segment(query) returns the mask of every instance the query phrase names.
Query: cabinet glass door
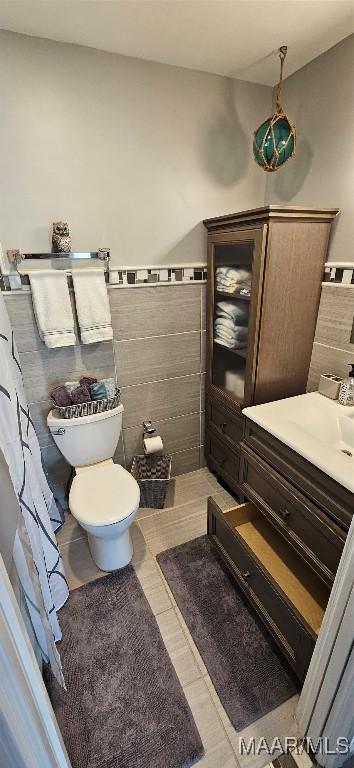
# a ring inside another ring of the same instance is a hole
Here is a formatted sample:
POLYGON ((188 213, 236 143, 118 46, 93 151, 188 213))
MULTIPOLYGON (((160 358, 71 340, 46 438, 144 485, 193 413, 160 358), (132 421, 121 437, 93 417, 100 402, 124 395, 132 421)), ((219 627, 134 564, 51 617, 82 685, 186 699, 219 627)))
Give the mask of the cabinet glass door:
MULTIPOLYGON (((219 234, 212 236, 210 266, 212 270, 211 280, 212 292, 212 301, 210 323, 211 342, 210 355, 211 368, 210 373, 212 385, 242 406, 249 400, 250 382, 253 367, 255 343, 255 317, 258 298, 254 293, 258 294, 259 272, 260 259, 255 259, 256 254, 262 249, 257 247, 255 231, 251 232, 240 232, 232 237, 231 233, 225 235, 219 234)), ((260 244, 261 230, 257 235, 260 244)))

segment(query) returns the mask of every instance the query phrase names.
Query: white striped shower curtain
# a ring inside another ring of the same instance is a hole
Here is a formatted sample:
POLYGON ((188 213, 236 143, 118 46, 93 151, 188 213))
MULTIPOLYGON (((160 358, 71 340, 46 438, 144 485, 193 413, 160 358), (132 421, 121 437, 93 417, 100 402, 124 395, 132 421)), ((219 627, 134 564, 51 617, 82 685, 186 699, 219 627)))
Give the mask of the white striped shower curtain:
POLYGON ((62 562, 54 532, 61 522, 60 514, 42 468, 40 448, 25 396, 19 358, 3 295, 0 291, 0 447, 3 453, 22 514, 16 535, 13 555, 36 638, 43 660, 50 663, 54 674, 60 683, 64 684, 59 655, 54 643, 62 638, 57 612, 66 601, 69 593, 62 562))

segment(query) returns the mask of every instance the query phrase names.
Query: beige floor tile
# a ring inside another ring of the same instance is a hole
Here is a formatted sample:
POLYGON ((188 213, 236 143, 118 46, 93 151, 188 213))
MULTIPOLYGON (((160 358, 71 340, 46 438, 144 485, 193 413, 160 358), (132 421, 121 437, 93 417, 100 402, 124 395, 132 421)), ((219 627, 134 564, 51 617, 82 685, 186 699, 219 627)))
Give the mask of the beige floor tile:
POLYGON ((186 474, 183 474, 171 479, 168 489, 166 497, 165 505, 163 509, 153 508, 147 508, 141 507, 138 512, 137 517, 138 520, 158 514, 167 509, 172 509, 198 499, 206 497, 211 494, 212 490, 208 481, 208 477, 200 469, 186 474))
POLYGON ((141 563, 150 558, 151 554, 148 548, 146 541, 140 528, 136 521, 134 522, 130 530, 133 546, 133 557, 131 563, 134 567, 141 563))
MULTIPOLYGON (((94 562, 91 556, 85 532, 84 537, 79 539, 71 540, 64 544, 59 545, 70 590, 74 589, 100 577, 107 573, 99 569, 94 562)), ((140 530, 136 524, 133 524, 131 530, 134 552, 132 562, 133 565, 137 566, 152 557, 150 553, 140 530)))
POLYGON ((154 560, 150 558, 134 565, 138 577, 146 597, 155 616, 167 611, 172 608, 172 604, 159 570, 154 560))
POLYGON ((171 608, 170 610, 160 613, 157 617, 157 621, 166 647, 182 686, 183 687, 193 682, 201 677, 200 669, 198 667, 194 656, 189 646, 175 611, 171 608))
POLYGON ((171 603, 174 608, 176 607, 176 602, 173 594, 164 576, 156 559, 154 557, 154 560, 158 569, 165 587, 170 599, 171 603))
POLYGON ((161 513, 162 509, 153 507, 155 508, 140 507, 137 514, 136 519, 136 520, 140 520, 147 517, 151 517, 153 515, 161 513))
POLYGON ((311 767, 315 765, 314 764, 308 754, 304 751, 297 753, 295 750, 292 754, 294 760, 298 768, 313 768, 311 767))
POLYGON ((220 492, 225 489, 223 489, 223 488, 219 483, 215 475, 211 473, 207 467, 203 467, 200 471, 200 473, 203 473, 207 481, 212 488, 218 492, 220 492))
MULTIPOLYGON (((260 738, 265 738, 270 747, 275 738, 283 739, 286 736, 298 736, 298 731, 297 726, 294 716, 299 696, 296 695, 255 722, 242 731, 237 732, 231 724, 208 674, 204 679, 233 748, 241 768, 263 768, 270 761, 270 756, 263 752, 259 755, 251 755, 241 754, 240 738, 242 738, 246 745, 251 738, 255 738, 256 744, 260 738)), ((272 756, 275 760, 277 753, 272 756)))
POLYGON ((198 768, 237 768, 238 764, 237 761, 211 698, 204 680, 201 678, 183 689, 194 718, 197 727, 205 750, 205 755, 197 764, 198 768))
POLYGON ((207 511, 207 497, 206 497, 170 510, 164 510, 159 514, 139 520, 139 524, 148 546, 153 555, 173 547, 202 535, 206 533, 207 511))
POLYGON ((213 498, 220 508, 224 511, 230 508, 237 506, 240 502, 236 499, 229 493, 225 489, 220 492, 215 493, 215 491, 211 494, 213 498))
POLYGON ((198 470, 175 477, 170 483, 166 498, 165 509, 179 506, 210 495, 211 490, 207 475, 202 470, 198 470))
POLYGON ((71 513, 67 512, 65 515, 65 521, 63 525, 60 530, 56 533, 56 537, 59 547, 81 538, 86 538, 86 534, 84 530, 78 523, 71 513))
POLYGON ((63 545, 60 548, 66 576, 70 590, 74 589, 105 575, 105 572, 101 571, 95 564, 90 553, 88 543, 86 538, 82 538, 63 545))
POLYGON ((138 520, 160 513, 168 509, 174 509, 185 504, 201 498, 211 495, 212 490, 208 481, 208 476, 204 474, 200 469, 186 474, 183 474, 171 479, 167 493, 165 505, 163 510, 155 508, 140 508, 137 517, 138 520))

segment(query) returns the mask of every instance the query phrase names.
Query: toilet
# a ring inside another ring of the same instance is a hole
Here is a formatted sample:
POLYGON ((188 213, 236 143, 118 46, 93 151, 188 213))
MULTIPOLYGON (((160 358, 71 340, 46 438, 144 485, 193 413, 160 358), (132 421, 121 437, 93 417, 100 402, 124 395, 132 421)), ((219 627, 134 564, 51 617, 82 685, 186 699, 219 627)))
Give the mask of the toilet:
POLYGON ((56 417, 52 411, 48 414, 47 425, 58 448, 68 463, 75 468, 75 476, 72 482, 69 497, 69 507, 72 514, 87 533, 91 554, 98 567, 105 571, 112 571, 126 566, 132 558, 133 550, 130 528, 138 511, 140 499, 140 489, 132 475, 120 465, 113 463, 113 456, 121 433, 123 408, 121 404, 112 410, 78 418, 66 419, 56 417))

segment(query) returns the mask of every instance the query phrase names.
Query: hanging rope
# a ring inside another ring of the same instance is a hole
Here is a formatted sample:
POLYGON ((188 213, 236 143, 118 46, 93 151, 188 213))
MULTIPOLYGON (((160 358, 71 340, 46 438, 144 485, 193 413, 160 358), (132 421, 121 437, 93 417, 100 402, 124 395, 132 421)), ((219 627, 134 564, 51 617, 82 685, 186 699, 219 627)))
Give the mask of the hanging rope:
POLYGON ((274 100, 274 113, 258 127, 254 134, 253 151, 255 161, 267 172, 273 172, 278 170, 287 161, 294 156, 296 143, 296 131, 295 126, 290 124, 289 120, 282 107, 281 100, 282 96, 283 74, 284 63, 287 52, 287 46, 284 45, 279 48, 280 68, 280 74, 279 81, 275 89, 274 100))
POLYGON ((279 48, 280 68, 280 76, 279 81, 277 85, 275 96, 275 110, 277 114, 282 113, 282 109, 281 100, 282 92, 283 72, 284 62, 286 57, 287 51, 287 46, 282 46, 279 48))

